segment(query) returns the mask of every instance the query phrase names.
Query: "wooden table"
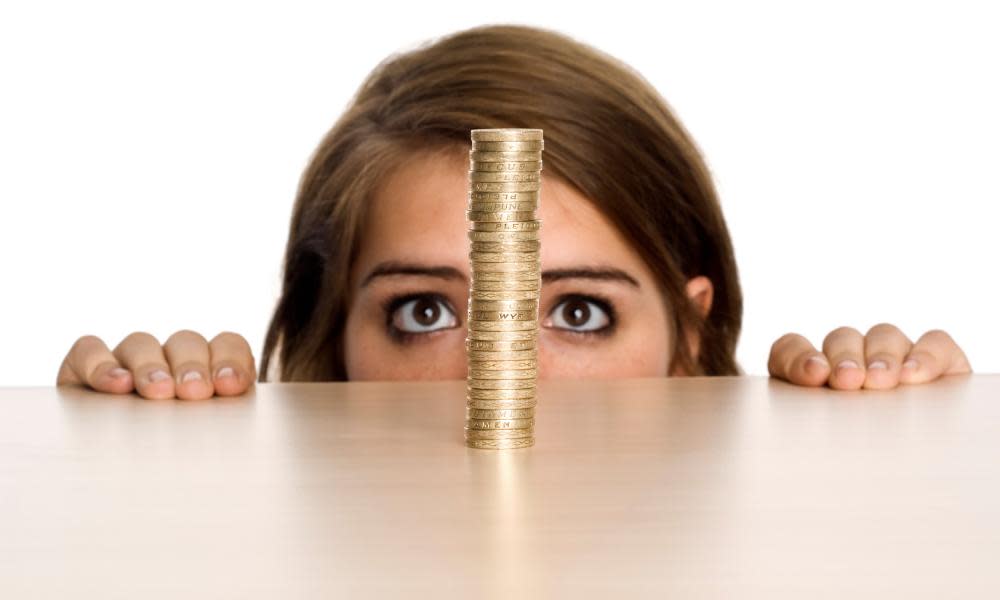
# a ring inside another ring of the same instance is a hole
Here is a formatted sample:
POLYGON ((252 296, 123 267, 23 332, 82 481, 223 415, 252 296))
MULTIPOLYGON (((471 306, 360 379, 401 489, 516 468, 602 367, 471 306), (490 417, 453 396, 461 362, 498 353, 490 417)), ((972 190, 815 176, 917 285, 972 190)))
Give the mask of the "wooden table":
POLYGON ((0 389, 0 598, 323 598, 369 596, 494 598, 610 597, 761 598, 1000 598, 1000 375, 965 375, 885 392, 841 392, 797 387, 760 377, 653 379, 606 381, 541 381, 535 448, 510 451, 470 450, 463 446, 464 382, 265 384, 242 398, 189 402, 106 396, 73 388, 0 389))

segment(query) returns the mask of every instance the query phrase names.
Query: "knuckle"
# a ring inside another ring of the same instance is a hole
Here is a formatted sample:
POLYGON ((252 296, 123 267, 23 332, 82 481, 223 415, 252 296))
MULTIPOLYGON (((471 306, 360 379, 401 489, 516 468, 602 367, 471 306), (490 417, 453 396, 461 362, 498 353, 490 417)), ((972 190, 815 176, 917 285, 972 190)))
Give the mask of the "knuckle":
POLYGON ((860 331, 853 327, 847 326, 840 326, 829 333, 827 337, 830 338, 836 338, 852 336, 861 336, 860 331))
POLYGON ((882 322, 871 327, 866 334, 868 336, 879 335, 877 336, 887 335, 902 334, 901 330, 896 326, 890 323, 882 322))
POLYGON ((70 348, 70 354, 86 353, 103 345, 103 341, 99 337, 92 335, 84 335, 77 339, 70 348))
POLYGON ((824 339, 822 345, 824 351, 838 349, 845 345, 852 345, 853 340, 858 340, 863 339, 862 334, 855 328, 847 326, 841 326, 831 331, 824 339))
POLYGON ((182 340, 198 341, 207 344, 207 342, 204 336, 197 332, 189 329, 181 329, 172 334, 166 341, 165 344, 171 344, 182 340))
POLYGON ((804 338, 800 334, 794 333, 786 333, 777 339, 771 346, 771 353, 773 354, 781 352, 789 345, 790 345, 804 338))
POLYGON ((939 344, 955 344, 952 336, 945 331, 940 329, 933 329, 926 332, 922 337, 924 340, 939 344))
POLYGON ((124 346, 129 346, 135 344, 147 344, 151 343, 159 345, 159 343, 155 336, 145 331, 137 331, 129 334, 122 340, 121 345, 124 346))
POLYGON ((243 336, 237 333, 230 331, 222 331, 213 338, 211 344, 221 344, 234 347, 240 347, 248 351, 250 350, 249 344, 243 336))

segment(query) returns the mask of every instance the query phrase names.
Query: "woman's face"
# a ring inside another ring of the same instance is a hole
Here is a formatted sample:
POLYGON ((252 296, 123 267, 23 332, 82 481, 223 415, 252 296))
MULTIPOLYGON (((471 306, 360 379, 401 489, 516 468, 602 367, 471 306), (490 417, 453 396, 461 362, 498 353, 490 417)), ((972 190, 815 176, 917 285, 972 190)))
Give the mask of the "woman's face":
MULTIPOLYGON (((350 380, 459 379, 466 377, 465 339, 470 267, 465 209, 468 157, 454 153, 421 153, 395 171, 374 195, 359 255, 351 270, 351 297, 346 329, 345 354, 347 375, 350 380)), ((671 341, 667 306, 648 268, 620 233, 576 191, 554 178, 546 178, 543 171, 540 205, 542 285, 539 307, 540 331, 538 355, 540 377, 634 377, 666 375, 671 341)))

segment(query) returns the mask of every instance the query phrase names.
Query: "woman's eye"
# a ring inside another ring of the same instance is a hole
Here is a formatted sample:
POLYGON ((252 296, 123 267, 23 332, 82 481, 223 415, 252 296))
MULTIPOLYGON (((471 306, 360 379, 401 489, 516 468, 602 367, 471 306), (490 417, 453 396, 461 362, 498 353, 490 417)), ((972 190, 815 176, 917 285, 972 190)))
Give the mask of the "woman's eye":
POLYGON ((455 327, 457 323, 457 319, 452 311, 441 299, 432 297, 420 297, 405 301, 394 310, 391 316, 391 323, 396 330, 406 333, 423 333, 455 327))
POLYGON ((551 320, 552 326, 556 328, 579 332, 595 332, 603 330, 611 325, 612 320, 608 310, 601 306, 598 302, 581 298, 568 298, 559 303, 553 310, 551 320))

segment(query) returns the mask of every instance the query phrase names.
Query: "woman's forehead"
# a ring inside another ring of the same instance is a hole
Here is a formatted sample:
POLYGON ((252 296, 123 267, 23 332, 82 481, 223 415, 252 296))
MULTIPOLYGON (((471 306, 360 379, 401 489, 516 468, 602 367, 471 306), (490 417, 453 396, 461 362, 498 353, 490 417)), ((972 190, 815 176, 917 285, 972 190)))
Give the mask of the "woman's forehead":
MULTIPOLYGON (((450 265, 467 272, 469 243, 466 233, 468 226, 465 215, 468 187, 468 159, 460 153, 420 153, 394 170, 374 195, 363 237, 359 262, 374 263, 389 260, 401 260, 450 265)), ((542 222, 540 233, 542 263, 547 269, 586 265, 600 265, 637 268, 641 260, 617 229, 578 191, 554 177, 548 177, 543 173, 538 215, 542 222)))

